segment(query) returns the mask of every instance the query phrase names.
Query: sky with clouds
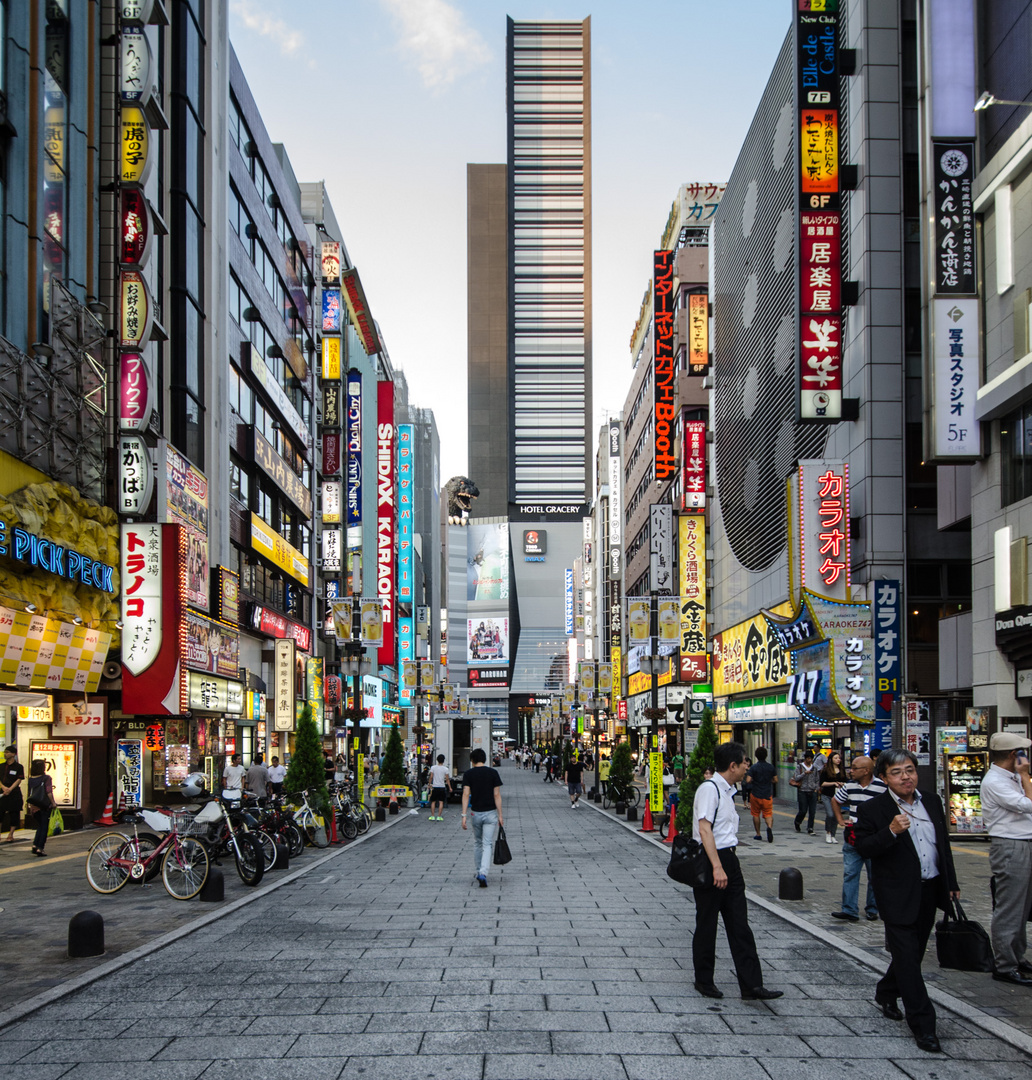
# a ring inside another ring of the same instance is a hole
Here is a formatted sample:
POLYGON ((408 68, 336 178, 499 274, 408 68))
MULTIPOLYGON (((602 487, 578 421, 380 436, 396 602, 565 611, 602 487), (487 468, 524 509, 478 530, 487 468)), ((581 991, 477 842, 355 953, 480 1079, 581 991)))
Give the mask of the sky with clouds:
POLYGON ((491 0, 230 0, 231 39, 273 142, 284 142, 298 180, 323 180, 393 363, 405 372, 413 404, 433 408, 442 440, 441 478, 461 473, 476 477, 476 463, 466 460, 466 163, 505 161, 505 16, 520 20, 592 20, 594 359, 594 429, 622 408, 631 375, 628 343, 651 270, 651 260, 680 182, 727 180, 790 21, 790 0, 743 0, 722 4, 675 0, 522 3, 491 0))

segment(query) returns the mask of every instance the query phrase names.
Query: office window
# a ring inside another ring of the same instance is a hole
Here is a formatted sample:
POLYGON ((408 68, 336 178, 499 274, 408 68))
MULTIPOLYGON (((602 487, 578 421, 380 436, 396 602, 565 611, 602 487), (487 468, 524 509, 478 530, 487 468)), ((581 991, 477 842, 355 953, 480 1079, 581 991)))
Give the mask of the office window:
POLYGON ((1001 501, 1004 506, 1032 496, 1032 403, 1026 405, 1000 422, 1001 478, 1001 501))

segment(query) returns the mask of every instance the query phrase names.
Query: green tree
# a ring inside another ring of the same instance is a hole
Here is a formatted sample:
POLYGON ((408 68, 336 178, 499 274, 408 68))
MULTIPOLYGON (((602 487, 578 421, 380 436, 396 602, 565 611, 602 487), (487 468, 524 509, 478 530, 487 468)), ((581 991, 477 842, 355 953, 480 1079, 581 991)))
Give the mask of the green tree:
POLYGON ((692 827, 694 798, 696 790, 704 781, 704 772, 707 767, 712 769, 714 764, 714 753, 717 743, 716 733, 711 710, 706 709, 699 728, 697 742, 686 764, 684 778, 679 787, 679 803, 676 821, 678 832, 690 831, 692 827))
POLYGON ((322 813, 329 807, 329 797, 325 782, 325 771, 319 734, 314 721, 310 705, 306 704, 297 723, 294 750, 285 779, 285 791, 292 794, 308 789, 310 803, 322 813))
POLYGON ((632 779, 633 767, 630 744, 625 741, 616 745, 612 752, 610 762, 610 778, 628 784, 632 779))
POLYGON ((406 781, 403 758, 403 747, 401 737, 397 725, 391 725, 379 778, 379 783, 387 785, 404 785, 406 781))

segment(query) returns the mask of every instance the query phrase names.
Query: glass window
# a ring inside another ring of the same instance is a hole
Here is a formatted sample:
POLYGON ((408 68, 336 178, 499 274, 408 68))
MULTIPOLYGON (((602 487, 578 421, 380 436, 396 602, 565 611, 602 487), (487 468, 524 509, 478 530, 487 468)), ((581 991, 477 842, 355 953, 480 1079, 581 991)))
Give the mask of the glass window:
POLYGON ((1001 495, 1002 505, 1007 505, 1032 496, 1032 404, 1027 404, 1015 413, 1000 421, 1001 465, 1001 495))

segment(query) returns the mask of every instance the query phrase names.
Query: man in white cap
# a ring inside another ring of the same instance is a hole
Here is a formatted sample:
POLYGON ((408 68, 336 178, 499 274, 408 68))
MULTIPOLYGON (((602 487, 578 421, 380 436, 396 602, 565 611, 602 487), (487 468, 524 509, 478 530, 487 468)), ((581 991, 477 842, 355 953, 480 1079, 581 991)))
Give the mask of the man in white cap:
POLYGON ((1032 786, 1028 750, 1032 743, 1028 738, 1011 732, 992 734, 989 745, 990 766, 981 783, 982 817, 991 840, 990 865, 995 881, 995 907, 992 918, 991 935, 995 961, 994 979, 1032 988, 1032 965, 1025 961, 1026 942, 1026 923, 1032 903, 1032 786))

